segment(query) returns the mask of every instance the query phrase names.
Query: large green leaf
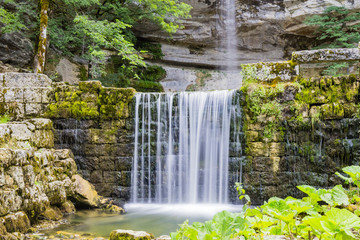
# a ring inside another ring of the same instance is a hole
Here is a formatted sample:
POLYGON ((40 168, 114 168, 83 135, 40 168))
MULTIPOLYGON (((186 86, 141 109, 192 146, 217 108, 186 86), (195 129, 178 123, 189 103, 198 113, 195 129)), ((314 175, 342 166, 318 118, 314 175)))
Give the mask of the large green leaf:
MULTIPOLYGON (((360 166, 348 166, 343 168, 342 171, 350 176, 351 180, 350 182, 352 182, 359 187, 360 187, 360 166)), ((339 173, 338 176, 340 175, 339 173)), ((344 176, 343 178, 345 178, 344 176)))
POLYGON ((297 199, 290 197, 289 197, 285 199, 286 203, 291 209, 296 211, 297 213, 298 214, 306 211, 313 208, 313 205, 308 202, 297 199))
POLYGON ((331 190, 331 194, 334 202, 338 205, 348 206, 350 204, 349 202, 349 198, 344 189, 341 185, 337 185, 331 190))
POLYGON ((345 229, 358 228, 360 228, 360 218, 354 214, 349 211, 345 209, 332 208, 332 209, 325 214, 325 215, 329 221, 334 221, 339 226, 340 226, 345 229))
POLYGON ((270 198, 268 202, 262 206, 263 212, 271 216, 287 223, 294 220, 294 216, 296 215, 296 211, 292 210, 288 204, 287 205, 286 201, 280 198, 272 197, 274 198, 270 198))
POLYGON ((312 201, 312 202, 316 202, 321 201, 320 195, 321 195, 317 189, 311 186, 307 185, 300 185, 302 186, 297 186, 297 188, 301 191, 305 193, 309 196, 312 201))

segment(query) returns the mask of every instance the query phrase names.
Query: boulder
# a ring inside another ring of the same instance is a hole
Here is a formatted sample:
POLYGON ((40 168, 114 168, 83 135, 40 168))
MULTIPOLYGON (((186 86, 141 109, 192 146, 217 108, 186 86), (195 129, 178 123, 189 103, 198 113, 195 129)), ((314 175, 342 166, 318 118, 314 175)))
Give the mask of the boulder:
POLYGON ((75 205, 79 205, 81 207, 99 207, 100 205, 101 198, 97 193, 94 186, 84 179, 79 175, 74 175, 72 178, 74 189, 73 198, 75 201, 75 205))
POLYGON ((41 217, 47 220, 57 221, 62 219, 63 215, 59 208, 55 207, 48 207, 41 215, 41 217))
POLYGON ((115 230, 110 233, 110 240, 150 240, 154 238, 154 236, 153 234, 142 231, 125 230, 117 229, 119 230, 115 230))
POLYGON ((71 62, 67 59, 65 58, 61 58, 55 69, 60 76, 62 77, 62 81, 65 82, 67 82, 72 85, 78 84, 80 80, 79 78, 80 72, 80 66, 77 64, 71 62))
POLYGON ((6 228, 7 232, 18 232, 25 233, 30 227, 30 221, 27 216, 24 212, 21 211, 13 214, 8 214, 8 215, 4 217, 4 224, 6 228))
POLYGON ((70 201, 69 200, 65 201, 60 207, 60 209, 64 214, 68 214, 75 213, 76 210, 74 204, 70 201))

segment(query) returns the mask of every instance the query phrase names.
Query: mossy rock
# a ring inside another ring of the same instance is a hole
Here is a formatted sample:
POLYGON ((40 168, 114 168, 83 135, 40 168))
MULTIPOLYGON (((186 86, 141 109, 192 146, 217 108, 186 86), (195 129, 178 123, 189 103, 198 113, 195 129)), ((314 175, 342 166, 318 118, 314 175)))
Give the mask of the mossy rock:
POLYGON ((342 104, 338 103, 335 103, 331 104, 325 104, 321 106, 321 115, 322 119, 326 120, 335 119, 340 119, 344 118, 344 108, 342 104))
POLYGON ((79 82, 79 89, 84 92, 91 93, 99 93, 100 89, 102 89, 102 86, 100 81, 83 81, 79 82))
POLYGON ((62 219, 63 215, 61 212, 59 208, 52 206, 54 207, 49 207, 42 213, 40 217, 45 219, 48 220, 57 221, 62 219))
POLYGON ((13 214, 9 214, 4 217, 4 224, 6 228, 7 232, 18 232, 25 233, 30 227, 30 221, 28 217, 25 213, 25 212, 20 211, 13 214))
POLYGON ((157 82, 149 81, 133 81, 130 85, 138 91, 141 92, 164 92, 164 90, 161 84, 157 82))
POLYGON ((120 230, 115 230, 110 233, 110 240, 150 240, 154 238, 154 235, 143 231, 136 231, 128 230, 124 230, 118 229, 120 230))

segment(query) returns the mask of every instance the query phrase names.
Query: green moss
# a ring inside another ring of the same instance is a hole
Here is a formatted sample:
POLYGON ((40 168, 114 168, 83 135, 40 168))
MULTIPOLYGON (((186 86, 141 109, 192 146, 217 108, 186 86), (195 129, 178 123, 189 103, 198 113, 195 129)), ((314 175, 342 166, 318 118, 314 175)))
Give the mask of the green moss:
POLYGON ((154 65, 149 65, 151 66, 147 66, 141 75, 140 78, 142 81, 151 81, 156 82, 166 77, 166 72, 164 68, 160 66, 154 65))
POLYGON ((144 92, 164 92, 164 90, 161 84, 157 82, 147 81, 134 81, 131 83, 131 87, 135 88, 137 91, 144 92))
POLYGON ((71 115, 73 118, 80 119, 93 119, 98 117, 99 115, 99 111, 98 113, 97 107, 88 106, 88 103, 80 101, 76 101, 71 104, 71 115))
POLYGON ((101 82, 99 81, 82 81, 80 82, 79 83, 79 89, 84 92, 93 93, 98 93, 102 87, 101 82))
POLYGON ((85 67, 84 65, 81 65, 79 69, 79 73, 78 78, 81 80, 79 81, 84 81, 88 80, 88 71, 85 67))
POLYGON ((138 49, 141 51, 146 51, 146 52, 151 54, 152 55, 152 59, 156 60, 160 60, 165 55, 162 53, 161 44, 157 43, 153 43, 141 41, 138 41, 136 47, 138 49))

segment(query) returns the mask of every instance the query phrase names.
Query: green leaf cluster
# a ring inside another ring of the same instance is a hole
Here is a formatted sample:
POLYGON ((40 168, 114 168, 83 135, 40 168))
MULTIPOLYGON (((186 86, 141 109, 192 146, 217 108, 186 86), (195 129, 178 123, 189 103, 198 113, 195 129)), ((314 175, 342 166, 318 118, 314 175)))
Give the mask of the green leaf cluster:
MULTIPOLYGON (((230 213, 225 211, 218 214, 211 220, 204 223, 194 223, 190 226, 187 220, 176 232, 171 234, 172 240, 179 239, 190 239, 194 240, 201 239, 264 239, 265 236, 269 237, 275 235, 280 235, 284 236, 288 239, 304 239, 343 240, 360 239, 360 219, 358 215, 360 211, 349 208, 354 199, 354 197, 351 192, 338 185, 330 189, 317 189, 311 186, 303 185, 297 188, 308 196, 301 199, 290 197, 284 199, 276 197, 271 198, 261 206, 253 208, 246 208, 242 213, 230 213)), ((356 166, 342 168, 350 177, 345 177, 337 173, 342 178, 349 182, 359 184, 360 167, 356 166)), ((245 194, 240 183, 236 185, 242 197, 245 194)), ((360 198, 356 195, 356 199, 360 198)))
MULTIPOLYGON (((191 6, 178 0, 60 0, 52 0, 50 4, 48 32, 49 37, 47 39, 53 49, 58 50, 64 55, 69 56, 79 56, 90 61, 90 78, 99 78, 106 75, 105 64, 110 55, 118 54, 123 60, 122 65, 117 67, 129 68, 126 72, 130 73, 137 68, 144 68, 145 64, 140 53, 145 53, 148 46, 138 44, 134 32, 134 26, 153 23, 157 24, 158 29, 171 34, 181 27, 182 20, 190 17, 191 6)), ((6 2, 0 2, 0 21, 5 26, 1 28, 1 32, 12 32, 21 31, 32 38, 35 46, 39 32, 39 7, 37 6, 39 2, 26 0, 3 0, 6 2), (31 17, 24 11, 24 5, 30 11, 31 17)), ((161 48, 154 47, 149 50, 154 50, 156 59, 161 57, 161 48)))
MULTIPOLYGON (((304 23, 311 26, 316 26, 315 34, 317 39, 322 43, 313 49, 334 48, 351 48, 356 47, 360 40, 360 12, 354 12, 349 10, 344 7, 332 6, 326 8, 322 15, 317 15, 307 18, 304 23)), ((349 68, 349 64, 345 62, 341 63, 333 63, 322 72, 323 75, 335 76, 339 76, 344 75, 343 71, 349 68)))
POLYGON ((10 33, 17 32, 21 30, 26 29, 26 26, 22 23, 20 18, 19 13, 13 13, 7 10, 2 7, 0 7, 0 21, 3 25, 4 26, 0 28, 1 29, 1 33, 10 33))
POLYGON ((355 47, 360 40, 360 12, 353 12, 343 7, 331 6, 326 8, 323 15, 316 15, 306 19, 304 24, 315 26, 317 27, 315 34, 317 35, 317 39, 324 43, 315 48, 350 48, 355 47))

